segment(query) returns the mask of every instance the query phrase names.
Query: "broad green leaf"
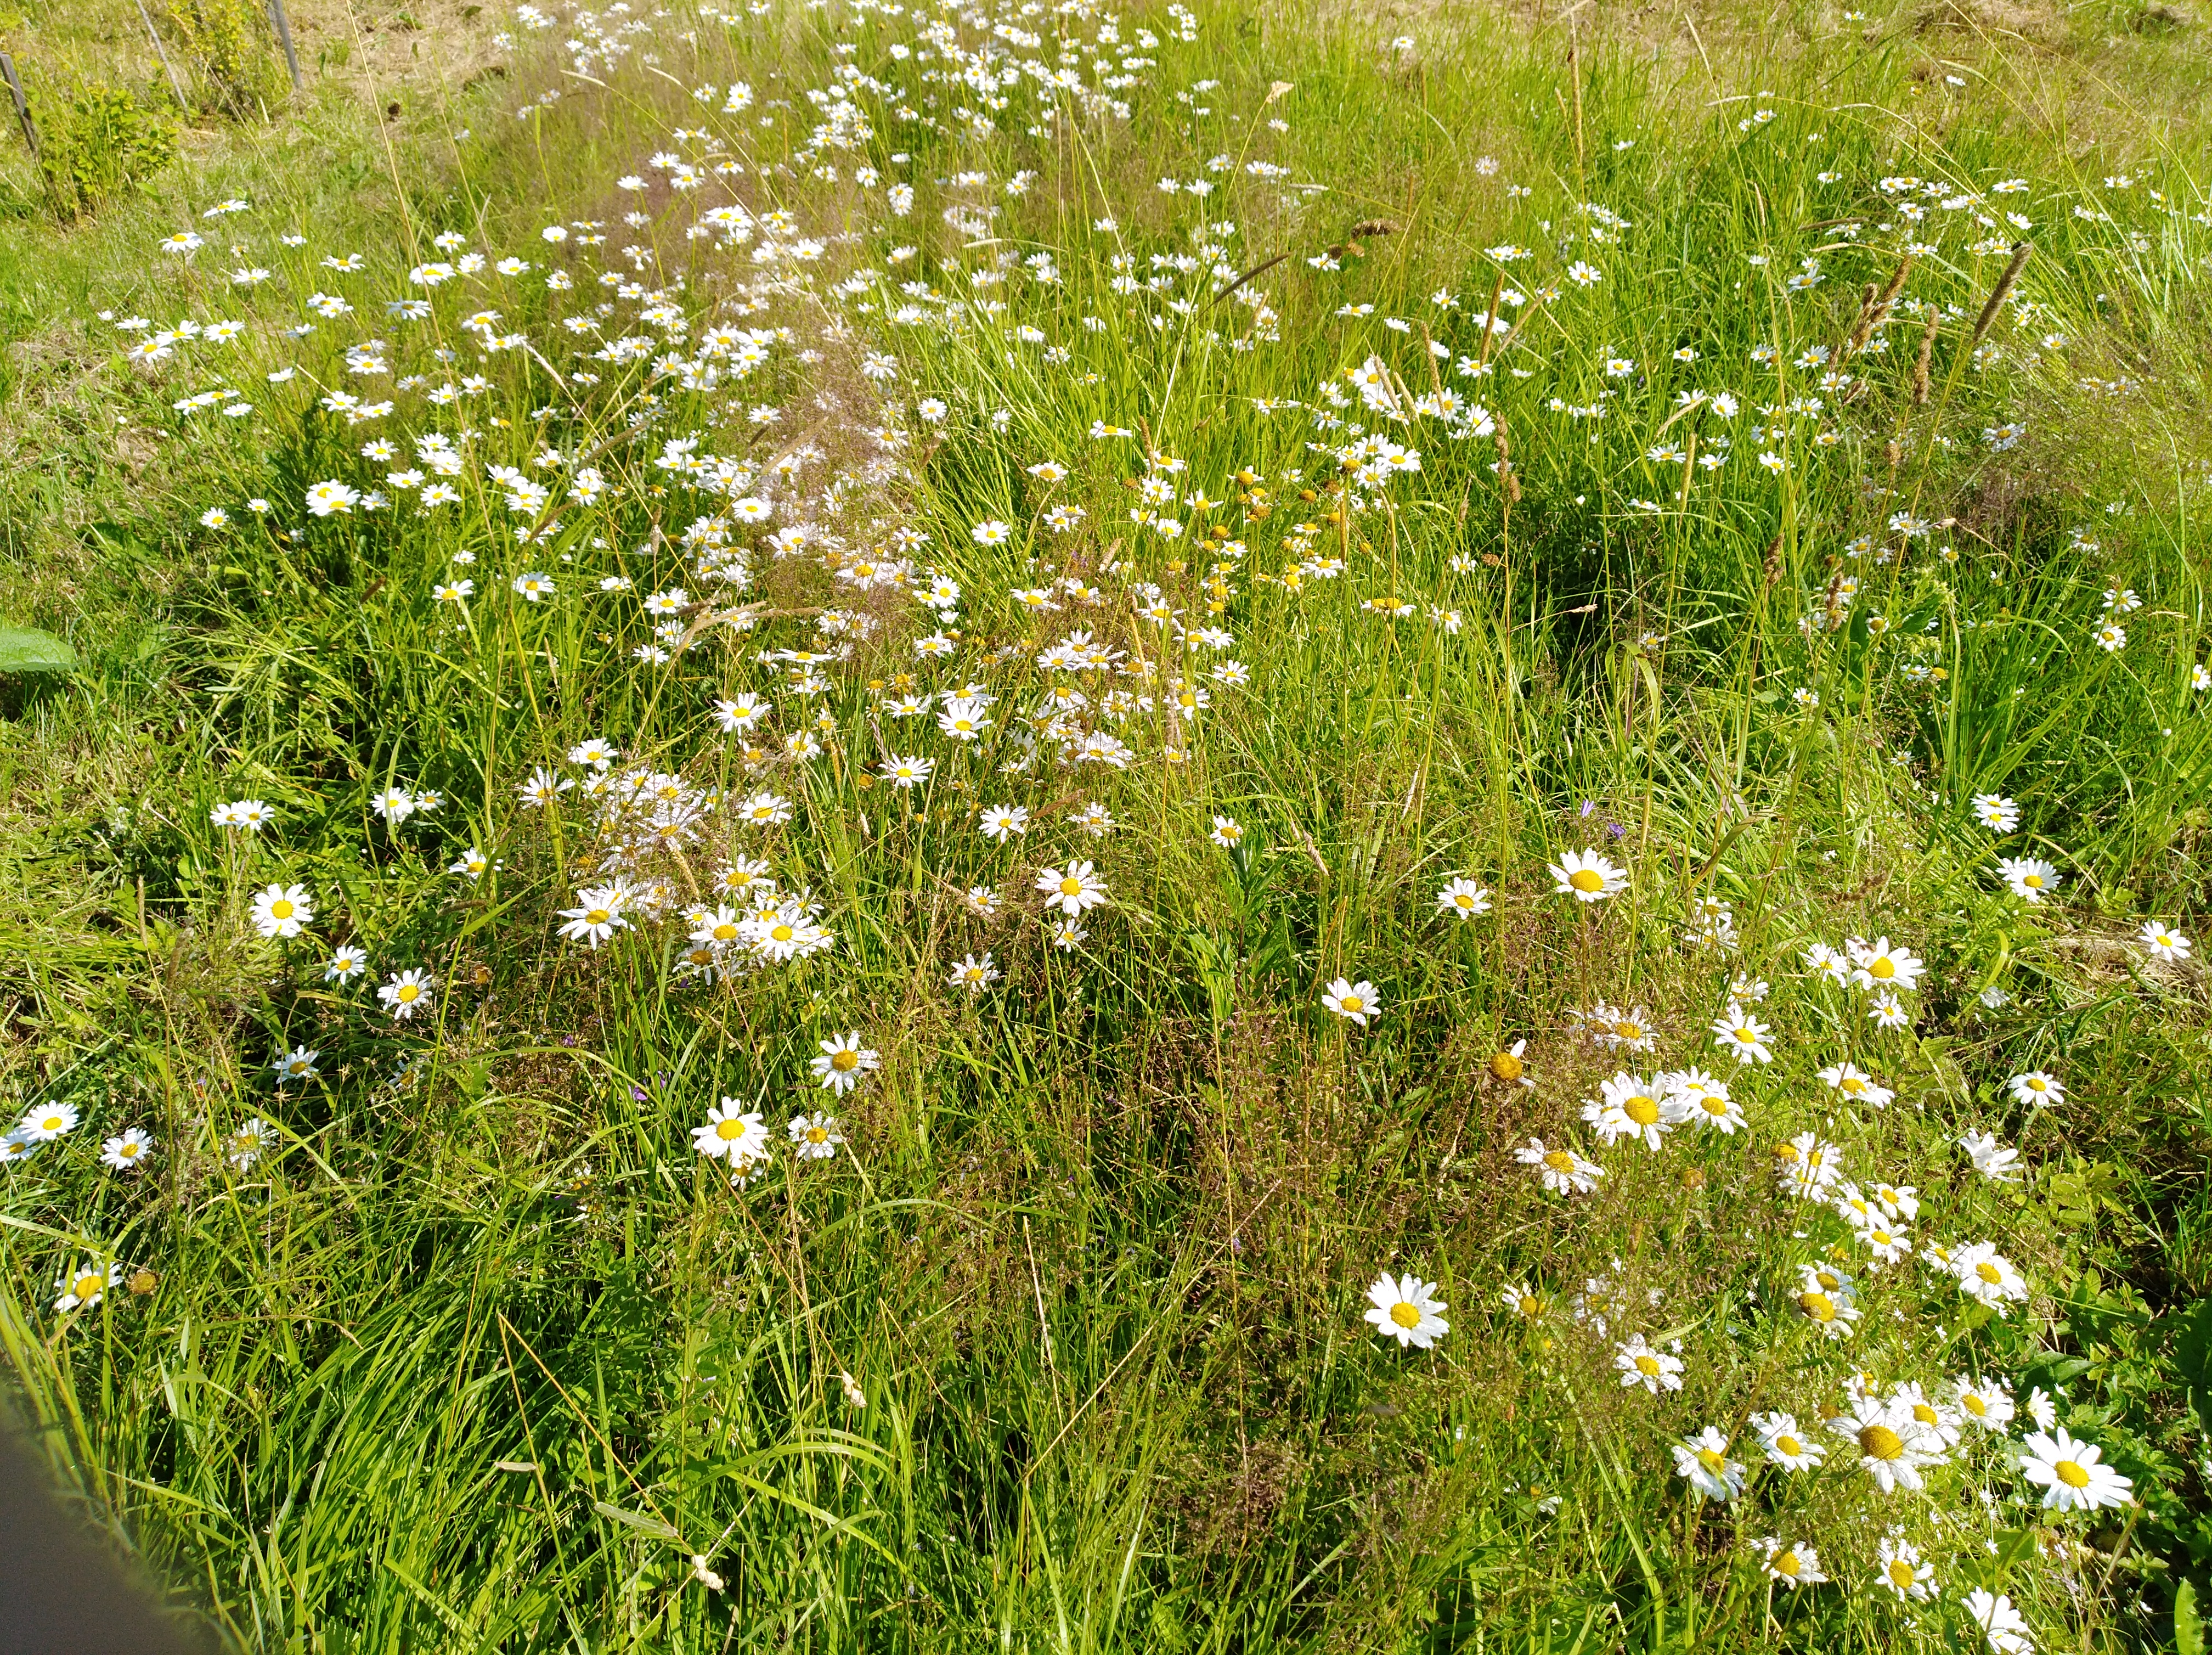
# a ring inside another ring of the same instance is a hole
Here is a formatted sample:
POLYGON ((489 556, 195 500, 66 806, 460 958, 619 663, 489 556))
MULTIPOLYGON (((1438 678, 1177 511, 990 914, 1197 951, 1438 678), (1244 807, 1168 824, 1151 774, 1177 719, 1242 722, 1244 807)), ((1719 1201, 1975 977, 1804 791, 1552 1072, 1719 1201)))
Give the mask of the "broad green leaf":
POLYGON ((73 671, 77 664, 74 652, 67 642, 46 632, 0 623, 0 673, 66 673, 73 671))

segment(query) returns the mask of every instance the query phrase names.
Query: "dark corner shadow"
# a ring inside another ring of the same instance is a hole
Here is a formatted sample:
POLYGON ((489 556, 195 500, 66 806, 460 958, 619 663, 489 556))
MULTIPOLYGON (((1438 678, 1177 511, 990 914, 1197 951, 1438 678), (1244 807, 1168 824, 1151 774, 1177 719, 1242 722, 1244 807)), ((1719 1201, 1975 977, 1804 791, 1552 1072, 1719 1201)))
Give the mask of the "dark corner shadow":
POLYGON ((50 1478, 9 1418, 0 1413, 0 1655, 208 1655, 213 1643, 191 1635, 161 1614, 155 1599, 112 1549, 58 1498, 50 1478))

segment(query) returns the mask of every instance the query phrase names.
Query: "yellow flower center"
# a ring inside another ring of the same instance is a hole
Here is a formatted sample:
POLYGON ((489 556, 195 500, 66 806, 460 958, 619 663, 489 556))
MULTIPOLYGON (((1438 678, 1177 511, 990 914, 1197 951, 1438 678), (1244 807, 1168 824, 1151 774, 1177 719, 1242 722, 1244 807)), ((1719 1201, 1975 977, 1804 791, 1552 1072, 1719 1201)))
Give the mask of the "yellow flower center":
POLYGON ((847 1050, 838 1051, 830 1057, 830 1068, 841 1073, 851 1071, 858 1067, 860 1057, 856 1051, 847 1050))
POLYGON ((1419 1308, 1411 1301, 1401 1301, 1394 1305, 1389 1313, 1391 1320, 1399 1326, 1409 1329, 1417 1327, 1421 1320, 1422 1313, 1419 1308))
POLYGON ((1702 1094, 1698 1100, 1700 1107, 1710 1115, 1716 1117, 1725 1117, 1728 1112, 1728 1104, 1726 1100, 1709 1094, 1702 1094))
POLYGON ((1960 1396, 1960 1404, 1966 1412, 1977 1418, 1986 1417, 1988 1410, 1985 1403, 1976 1393, 1966 1392, 1960 1396))
POLYGON ((1908 1589, 1915 1583, 1915 1572, 1911 1564, 1901 1559, 1895 1559, 1887 1563, 1886 1571, 1889 1579, 1900 1591, 1908 1589))
POLYGON ((1517 1312, 1525 1317, 1533 1317, 1539 1314, 1541 1308, 1540 1300, 1534 1294, 1522 1294, 1516 1300, 1517 1312))
POLYGON ((1981 1262, 1975 1266, 1977 1276, 1984 1283, 1994 1286, 2002 1281, 2002 1272, 1994 1265, 1987 1262, 1981 1262))
POLYGON ((787 942, 793 940, 795 934, 794 928, 788 924, 780 923, 772 928, 770 934, 772 940, 778 942, 787 942))
POLYGON ((271 904, 270 911, 272 916, 280 920, 289 918, 295 911, 294 904, 287 900, 280 899, 271 904))
POLYGON ((1364 1010, 1364 1002, 1357 995, 1346 995, 1340 1000, 1340 1008, 1346 1015, 1357 1015, 1364 1010))
POLYGON ((1940 1417, 1933 1408, 1923 1402, 1913 1404, 1912 1410, 1915 1420, 1922 1425, 1933 1427, 1940 1424, 1940 1417))
POLYGON ((1595 892, 1603 890, 1604 878, 1595 870, 1581 869, 1571 874, 1568 883, 1576 891, 1586 893, 1595 892))
POLYGON ((420 989, 416 984, 402 984, 398 989, 395 998, 401 1003, 410 1003, 419 997, 420 989))
POLYGON ((72 1281, 70 1290, 73 1295, 81 1300, 88 1300, 100 1294, 104 1289, 105 1279, 100 1273, 88 1272, 79 1275, 72 1281))
POLYGON ((1756 1031, 1747 1026, 1740 1026, 1735 1031, 1735 1038, 1741 1043, 1746 1044, 1757 1044, 1758 1037, 1756 1031))
POLYGON ((733 940, 738 934, 738 928, 733 922, 723 922, 716 925, 713 929, 712 934, 715 940, 724 942, 733 940))
POLYGON ((1726 1462, 1724 1457, 1721 1452, 1707 1447, 1696 1450, 1696 1458, 1705 1469, 1716 1476, 1721 1475, 1726 1462))
POLYGON ((1887 955, 1875 959, 1869 967, 1869 974, 1878 980, 1887 980, 1894 977, 1896 969, 1894 963, 1887 955))
POLYGON ((595 908, 589 910, 586 916, 587 923, 595 926, 605 924, 611 916, 611 911, 604 908, 595 908))
POLYGON ((1633 1360, 1634 1365, 1638 1372, 1648 1378, 1657 1377, 1662 1371, 1656 1359, 1648 1354, 1637 1354, 1633 1360))
POLYGON ((1837 1314, 1833 1301, 1824 1293, 1808 1291, 1798 1295, 1797 1302, 1802 1312, 1810 1318, 1821 1323, 1832 1322, 1837 1314))
POLYGON ((1876 1423, 1867 1426, 1857 1433, 1857 1440, 1866 1456, 1882 1461, 1894 1461, 1903 1457, 1905 1444, 1898 1433, 1887 1426, 1876 1423))
POLYGON ((1471 897, 1464 893, 1455 895, 1454 901, 1455 905, 1462 909, 1472 909, 1474 902, 1471 897))
POLYGON ((1627 1099, 1623 1105, 1623 1113, 1633 1123, 1641 1127, 1650 1126, 1657 1121, 1660 1113, 1659 1105, 1653 1098, 1644 1095, 1637 1095, 1627 1099))
POLYGON ((1634 1042, 1641 1040, 1644 1037, 1644 1032, 1640 1024, 1629 1020, 1620 1020, 1613 1025, 1613 1031, 1618 1037, 1625 1041, 1634 1042))
POLYGON ((717 1123, 715 1129, 717 1137, 724 1141, 733 1141, 744 1136, 746 1129, 746 1123, 740 1119, 730 1118, 717 1123))
POLYGON ((1816 1271, 1814 1279, 1823 1291, 1832 1293, 1842 1286, 1841 1278, 1825 1269, 1816 1271))
POLYGON ((809 1142, 818 1145, 826 1142, 829 1135, 827 1129, 821 1126, 817 1125, 808 1128, 805 1135, 809 1142))
POLYGON ((1520 1079, 1524 1071, 1524 1065, 1519 1057, 1510 1052, 1500 1051, 1492 1056, 1488 1063, 1489 1072, 1498 1080, 1510 1082, 1520 1079))
POLYGON ((1547 1167, 1557 1173, 1565 1174, 1571 1172, 1574 1165, 1573 1158, 1567 1152, 1554 1150, 1546 1153, 1542 1160, 1547 1167))
POLYGON ((1776 1573, 1783 1577, 1793 1579, 1799 1573, 1801 1566, 1799 1558, 1794 1550, 1780 1554, 1774 1559, 1773 1567, 1776 1573))
POLYGON ((1083 889, 1082 881, 1073 877, 1061 879, 1058 886, 1059 892, 1065 897, 1071 897, 1079 895, 1083 889))
POLYGON ((2086 1487, 2090 1481, 2089 1473, 2078 1463, 2069 1460, 2063 1460, 2056 1463, 2053 1469, 2057 1479, 2069 1488, 2078 1489, 2086 1487))
POLYGON ((2024 885, 2032 888, 2041 888, 2045 881, 2039 874, 2031 873, 2025 876, 2022 881, 2024 885))
POLYGON ((1792 1436, 1784 1434, 1774 1439, 1774 1445, 1785 1455, 1795 1457, 1802 1454, 1802 1448, 1799 1440, 1792 1436))

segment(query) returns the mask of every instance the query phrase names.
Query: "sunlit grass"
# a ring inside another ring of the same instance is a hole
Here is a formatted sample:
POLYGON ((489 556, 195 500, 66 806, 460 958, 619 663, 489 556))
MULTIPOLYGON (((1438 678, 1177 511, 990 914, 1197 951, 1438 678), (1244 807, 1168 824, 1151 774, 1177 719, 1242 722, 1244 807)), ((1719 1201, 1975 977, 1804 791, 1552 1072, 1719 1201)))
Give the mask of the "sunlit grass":
POLYGON ((90 279, 81 390, 17 386, 25 433, 74 431, 83 465, 9 482, 12 588, 89 659, 76 681, 15 691, 16 1089, 77 1123, 2 1171, 9 1364, 57 1459, 223 1634, 253 1647, 1972 1647, 1978 1591, 2006 1595, 2041 1644, 2160 1645, 2201 1547, 2202 985, 2155 930, 2195 931, 2203 812, 2202 192, 2175 152, 2081 153, 2037 114, 2057 69, 1994 50, 1955 88, 1904 29, 1850 27, 1706 59, 1480 21, 1386 27, 1305 12, 1131 17, 1101 58, 1098 15, 711 12, 517 27, 513 68, 453 155, 375 143, 388 192, 349 208, 313 170, 240 161, 144 207, 143 234, 90 279), (1882 1494, 1835 1418, 1908 1384, 1941 1404, 1950 1434, 1918 1491, 1882 1494), (2034 1397, 2130 1478, 2136 1504, 2046 1514, 2018 1461, 2034 1397), (1747 1473, 1736 1499, 1698 1500, 1674 1451, 1711 1427, 1747 1473), (1426 1348, 1389 1339, 1405 1277, 1450 1323, 1426 1348), (124 353, 181 317, 247 325, 138 365, 124 353), (949 44, 1000 51, 990 88, 933 79, 949 44), (68 583, 33 562, 45 502, 71 524, 68 583), (1692 1067, 1725 1082, 1737 1114, 1661 1102, 1692 1067), (100 1305, 56 1311, 57 1276, 117 1263, 100 1305), (1760 1447, 1778 1412, 1827 1462, 1790 1471, 1760 1447), (2021 1409, 2007 1433, 1956 1415, 1959 1379, 2021 1409), (1904 1542, 1934 1568, 1923 1602, 1876 1578, 1904 1542), (1883 948, 1925 964, 1882 1025, 1883 948), (1811 1545, 1830 1579, 1794 1591, 1765 1564, 1811 1545), (1980 1242, 2003 1256, 1973 1293, 1942 1263, 1980 1242), (125 1126, 151 1135, 143 1170, 100 1164, 125 1126), (2007 887, 2000 856, 2048 865, 2037 902, 2007 887), (1855 939, 1857 984, 1816 970, 1855 939))

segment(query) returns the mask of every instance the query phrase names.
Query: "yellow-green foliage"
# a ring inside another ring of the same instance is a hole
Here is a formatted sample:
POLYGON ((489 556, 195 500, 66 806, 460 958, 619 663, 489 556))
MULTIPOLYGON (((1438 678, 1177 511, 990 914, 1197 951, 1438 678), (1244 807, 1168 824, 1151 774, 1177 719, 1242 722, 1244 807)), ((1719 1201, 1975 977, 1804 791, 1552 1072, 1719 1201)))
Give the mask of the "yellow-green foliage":
POLYGON ((53 210, 65 220, 94 210, 105 201, 151 176, 175 156, 177 126, 131 92, 95 82, 80 86, 64 100, 48 106, 43 124, 41 163, 53 210))
POLYGON ((211 108, 240 118, 255 108, 272 70, 271 47, 252 0, 170 0, 168 20, 201 75, 203 99, 211 108))

